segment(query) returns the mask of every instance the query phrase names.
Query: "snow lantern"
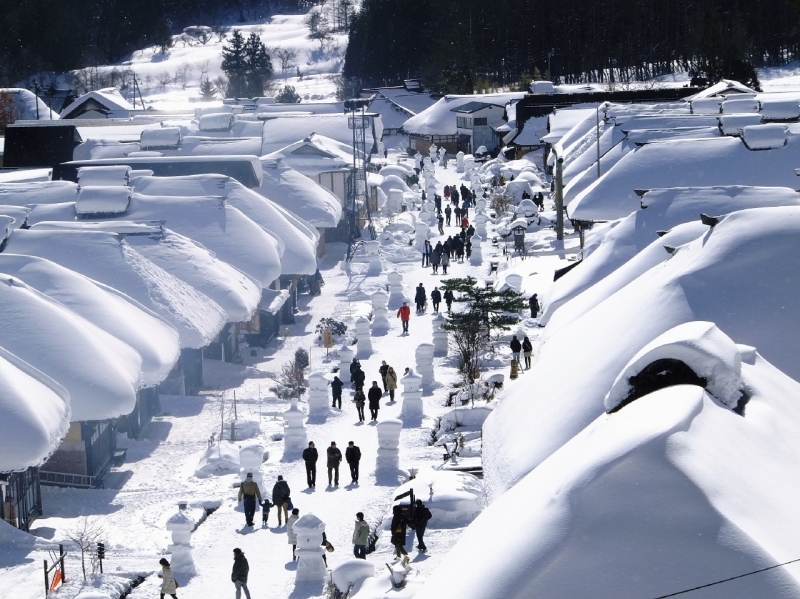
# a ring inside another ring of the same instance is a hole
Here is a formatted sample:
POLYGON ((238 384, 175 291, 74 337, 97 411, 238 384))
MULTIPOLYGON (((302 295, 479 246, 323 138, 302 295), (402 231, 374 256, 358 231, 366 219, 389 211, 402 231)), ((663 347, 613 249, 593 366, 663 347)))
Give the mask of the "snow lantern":
POLYGON ((396 271, 390 271, 387 276, 389 284, 389 307, 393 309, 400 307, 403 302, 407 300, 404 294, 402 282, 403 278, 401 274, 396 271))
POLYGON ((415 354, 417 368, 417 372, 422 378, 422 386, 429 389, 435 382, 433 368, 433 357, 436 349, 432 343, 422 343, 417 348, 415 354))
POLYGON ((261 445, 257 443, 247 443, 240 447, 239 452, 239 458, 240 468, 239 472, 241 481, 244 482, 248 473, 252 473, 253 481, 260 486, 262 486, 262 474, 260 470, 263 460, 265 448, 261 445))
POLYGON ((514 273, 508 274, 505 278, 505 283, 512 289, 518 293, 521 293, 522 287, 522 281, 523 279, 521 275, 514 273))
POLYGON ((182 501, 179 505, 179 510, 167 520, 166 527, 172 534, 172 544, 168 546, 167 550, 171 553, 171 565, 174 572, 179 572, 185 575, 193 575, 196 573, 191 552, 191 535, 197 524, 196 520, 186 508, 186 503, 182 501))
POLYGON ((474 266, 478 266, 482 264, 482 249, 481 245, 482 241, 482 237, 477 233, 471 237, 472 250, 470 257, 470 264, 474 266))
MULTIPOLYGON (((409 370, 409 373, 402 377, 400 382, 403 386, 403 391, 401 395, 402 400, 401 417, 407 420, 420 420, 423 415, 423 407, 421 386, 423 382, 423 377, 417 374, 413 370, 409 370)), ((419 362, 419 353, 417 353, 417 358, 419 362)), ((425 344, 430 346, 433 348, 432 344, 425 344)))
POLYGON ((355 324, 357 341, 357 349, 359 358, 368 358, 373 352, 370 337, 370 325, 369 320, 362 316, 357 319, 355 324))
POLYGON ((459 151, 456 156, 457 169, 456 167, 457 173, 463 173, 465 170, 464 153, 463 151, 459 151))
POLYGON ((427 202, 423 207, 423 211, 420 215, 420 220, 416 223, 415 230, 414 246, 417 251, 422 251, 424 247, 424 243, 428 238, 429 230, 429 226, 423 222, 427 217, 425 213, 427 202))
POLYGON ((284 439, 284 457, 294 455, 298 455, 307 447, 307 437, 304 425, 305 414, 298 408, 297 402, 297 398, 292 398, 290 408, 283 413, 285 422, 284 439))
POLYGON ((389 419, 379 422, 376 427, 379 447, 377 452, 376 465, 376 470, 397 470, 399 467, 399 439, 403 426, 403 422, 398 419, 389 419))
POLYGON ((379 251, 380 245, 380 241, 368 241, 364 243, 364 245, 368 263, 368 269, 367 276, 378 276, 382 271, 382 265, 379 251))
POLYGON ((379 290, 372 294, 371 298, 373 309, 373 316, 372 327, 373 331, 382 330, 388 330, 389 326, 387 304, 388 304, 389 296, 384 290, 379 290))
POLYGON ((341 381, 345 383, 351 382, 350 369, 350 365, 354 356, 354 352, 344 343, 338 351, 339 360, 340 360, 338 375, 341 381))
POLYGON ((322 545, 323 535, 325 531, 325 524, 313 514, 309 513, 299 518, 293 525, 293 531, 297 539, 297 545, 296 554, 298 558, 298 563, 296 573, 296 582, 320 582, 326 579, 326 567, 322 557, 324 552, 322 545))
POLYGON ((325 375, 321 372, 315 371, 308 376, 309 393, 308 400, 308 404, 309 416, 324 415, 328 413, 328 381, 325 375))

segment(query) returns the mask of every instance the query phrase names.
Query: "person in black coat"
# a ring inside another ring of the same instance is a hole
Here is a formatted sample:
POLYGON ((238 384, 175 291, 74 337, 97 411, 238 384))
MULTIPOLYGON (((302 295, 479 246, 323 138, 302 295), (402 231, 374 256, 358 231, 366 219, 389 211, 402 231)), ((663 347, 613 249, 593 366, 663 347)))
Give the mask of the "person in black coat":
POLYGON ((437 217, 437 222, 439 234, 442 235, 444 234, 444 218, 440 212, 437 217))
POLYGON ((427 295, 424 287, 421 282, 416 289, 415 297, 415 301, 418 313, 423 311, 425 304, 427 300, 427 295))
POLYGON ((359 422, 365 422, 364 410, 366 399, 365 395, 361 389, 354 394, 354 400, 356 405, 357 413, 359 417, 359 422))
POLYGON ((318 460, 318 452, 315 446, 314 442, 309 442, 308 447, 303 451, 302 456, 305 463, 307 478, 307 483, 309 488, 315 488, 316 470, 316 464, 318 460))
POLYGON ((386 379, 386 375, 389 369, 389 366, 384 359, 381 365, 379 368, 379 372, 381 376, 384 392, 388 392, 387 382, 386 379))
POLYGON ((465 244, 465 254, 467 259, 469 260, 471 256, 472 250, 472 246, 471 237, 468 237, 465 244))
POLYGON ((354 441, 350 441, 345 452, 345 458, 350 468, 351 480, 352 483, 357 484, 359 476, 359 464, 361 457, 360 447, 354 445, 354 441))
POLYGON ((454 295, 452 291, 452 290, 447 289, 449 290, 446 290, 443 297, 447 305, 447 308, 448 312, 451 312, 452 304, 454 300, 454 295))
POLYGON ((377 421, 378 413, 380 406, 380 400, 383 394, 377 384, 377 381, 373 381, 372 387, 368 390, 368 399, 371 416, 371 421, 377 421))
POLYGON ((283 514, 287 523, 288 523, 288 501, 290 497, 290 489, 287 483, 280 474, 276 483, 273 487, 272 494, 272 501, 277 510, 278 522, 279 528, 281 525, 281 515, 283 514))
POLYGON ((446 225, 449 226, 451 225, 451 220, 452 210, 450 206, 448 205, 445 209, 444 211, 446 219, 446 225))
POLYGON ((441 260, 441 253, 434 250, 431 256, 432 274, 438 274, 438 271, 441 260))
POLYGON ((523 354, 525 362, 525 368, 526 370, 530 369, 531 365, 532 349, 532 344, 529 338, 526 335, 523 340, 522 345, 523 354))
POLYGON ((540 309, 540 306, 538 301, 537 294, 533 294, 529 300, 529 305, 531 313, 531 318, 536 318, 540 309))
POLYGON ((397 558, 404 556, 404 564, 408 563, 408 554, 405 548, 406 537, 407 533, 407 520, 402 511, 402 507, 396 504, 393 508, 393 515, 390 527, 391 533, 390 541, 395 548, 397 558))
POLYGON ((442 297, 441 293, 436 286, 431 293, 431 297, 434 313, 438 313, 440 304, 442 297))
POLYGON ((520 360, 521 344, 516 335, 514 335, 510 343, 510 348, 512 352, 512 360, 520 364, 520 360))
POLYGON ((417 548, 421 551, 428 551, 423 539, 427 526, 428 521, 432 518, 432 514, 428 508, 424 506, 422 500, 417 499, 415 504, 414 515, 414 528, 418 543, 417 548))
POLYGON ((354 385, 356 392, 363 390, 365 379, 365 374, 361 368, 359 367, 352 376, 354 385))
POLYGON ((328 486, 331 486, 332 477, 335 485, 338 486, 339 474, 339 465, 342 460, 342 453, 336 446, 336 442, 331 442, 331 444, 327 449, 327 463, 328 477, 329 481, 328 486))
POLYGON ((341 404, 342 390, 344 383, 336 375, 331 383, 332 395, 332 407, 337 407, 337 401, 338 403, 338 408, 341 409, 341 404))

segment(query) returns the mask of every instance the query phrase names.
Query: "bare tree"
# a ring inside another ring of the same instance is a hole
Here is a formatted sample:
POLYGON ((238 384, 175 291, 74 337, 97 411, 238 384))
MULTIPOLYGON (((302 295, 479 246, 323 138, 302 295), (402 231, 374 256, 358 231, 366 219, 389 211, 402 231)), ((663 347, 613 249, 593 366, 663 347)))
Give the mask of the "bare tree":
POLYGON ((230 30, 230 26, 221 24, 219 24, 213 27, 213 32, 216 36, 219 42, 223 42, 226 38, 227 35, 230 30))
POLYGON ((65 534, 66 538, 74 543, 81 552, 81 563, 84 580, 87 578, 87 559, 88 561, 91 574, 95 574, 98 568, 96 547, 98 542, 102 542, 105 537, 105 532, 101 524, 96 520, 86 517, 81 517, 75 527, 66 531, 65 534))
POLYGON ((220 75, 212 81, 214 88, 219 96, 224 99, 224 98, 228 97, 229 80, 224 76, 220 75))
POLYGON ((188 62, 184 61, 176 68, 175 73, 175 81, 176 85, 180 85, 181 89, 185 90, 188 83, 189 75, 193 69, 193 68, 188 62))
POLYGON ((208 78, 208 74, 210 62, 210 58, 205 60, 194 62, 194 67, 198 70, 199 74, 199 81, 203 81, 203 80, 208 78))
POLYGON ((293 48, 277 48, 274 54, 280 62, 281 71, 284 73, 290 70, 295 64, 297 56, 297 50, 293 48))
POLYGON ((168 71, 163 71, 163 72, 156 74, 155 78, 157 83, 162 89, 166 89, 166 88, 170 83, 172 81, 172 77, 168 71))

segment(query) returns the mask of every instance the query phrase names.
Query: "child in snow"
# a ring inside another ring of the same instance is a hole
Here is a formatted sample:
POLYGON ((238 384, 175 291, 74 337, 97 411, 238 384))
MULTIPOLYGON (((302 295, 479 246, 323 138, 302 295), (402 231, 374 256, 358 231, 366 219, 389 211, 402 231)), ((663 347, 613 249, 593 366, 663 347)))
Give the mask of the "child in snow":
POLYGON ((264 498, 264 499, 261 505, 262 509, 262 527, 266 527, 267 525, 269 513, 270 510, 273 505, 268 498, 264 498))
POLYGON ((169 594, 173 599, 177 599, 176 590, 179 585, 174 578, 169 562, 165 558, 161 558, 158 563, 162 566, 162 572, 157 576, 162 579, 160 594, 160 599, 164 599, 165 595, 169 594))

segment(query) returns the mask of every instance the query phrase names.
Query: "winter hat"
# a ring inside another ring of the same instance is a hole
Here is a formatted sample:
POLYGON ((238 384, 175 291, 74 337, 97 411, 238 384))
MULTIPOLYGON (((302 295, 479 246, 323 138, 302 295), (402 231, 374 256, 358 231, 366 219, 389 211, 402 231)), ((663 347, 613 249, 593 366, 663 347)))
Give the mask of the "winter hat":
POLYGON ((282 481, 283 480, 283 476, 281 475, 279 475, 278 478, 279 481, 282 481))
POLYGON ((250 472, 248 472, 246 476, 247 479, 251 479, 253 478, 253 474, 250 472))

